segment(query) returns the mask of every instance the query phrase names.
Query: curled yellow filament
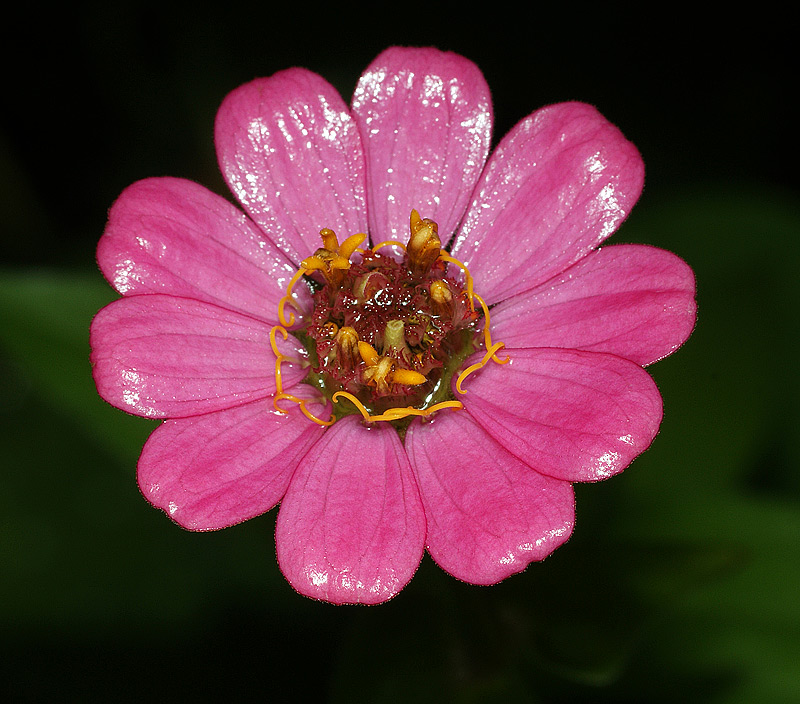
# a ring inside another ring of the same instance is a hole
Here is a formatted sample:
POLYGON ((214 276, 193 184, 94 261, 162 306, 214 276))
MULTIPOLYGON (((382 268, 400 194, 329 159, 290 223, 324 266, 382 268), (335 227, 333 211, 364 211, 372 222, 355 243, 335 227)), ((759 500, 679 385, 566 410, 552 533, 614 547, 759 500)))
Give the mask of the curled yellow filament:
MULTIPOLYGON (((495 355, 498 350, 504 347, 504 343, 498 342, 488 349, 481 361, 470 366, 460 374, 456 382, 456 390, 462 395, 467 392, 460 387, 466 377, 484 367, 495 355)), ((506 358, 502 363, 508 362, 508 358, 506 358)))
POLYGON ((275 378, 276 392, 273 399, 273 406, 275 410, 283 414, 287 414, 289 412, 279 406, 278 402, 284 399, 289 400, 298 404, 302 413, 308 418, 314 422, 322 426, 329 426, 336 420, 323 421, 310 412, 306 406, 307 401, 296 396, 284 392, 282 386, 281 363, 289 359, 278 350, 276 338, 276 332, 280 332, 284 340, 288 340, 288 333, 286 329, 279 325, 274 325, 270 331, 269 336, 271 348, 276 358, 275 365, 275 378))
POLYGON ((285 399, 293 402, 299 405, 301 412, 310 420, 323 427, 330 426, 335 422, 335 418, 325 421, 317 417, 308 410, 306 406, 307 400, 285 393, 277 393, 273 401, 274 408, 281 413, 286 414, 289 412, 277 406, 279 401, 285 399))
POLYGON ((406 250, 406 245, 399 241, 395 240, 387 240, 374 246, 371 250, 373 253, 384 247, 393 245, 399 247, 405 252, 406 250))
MULTIPOLYGON (((473 293, 474 298, 476 298, 481 306, 484 316, 484 337, 485 347, 487 350, 492 348, 492 341, 490 331, 490 315, 488 307, 483 299, 477 293, 473 293)), ((492 356, 492 360, 499 364, 504 364, 509 361, 509 357, 507 356, 501 359, 494 355, 492 356)))
POLYGON ((467 267, 462 262, 455 258, 441 252, 438 259, 455 265, 464 271, 467 289, 467 293, 470 303, 471 310, 474 310, 474 303, 473 278, 467 267))
POLYGON ((285 360, 285 356, 279 351, 275 338, 275 332, 280 331, 285 342, 288 338, 288 333, 286 329, 280 325, 276 325, 271 328, 269 335, 270 343, 273 352, 276 358, 275 365, 275 374, 276 394, 282 394, 281 363, 285 360))
POLYGON ((285 316, 285 307, 286 303, 291 303, 295 306, 292 291, 298 280, 307 273, 307 269, 301 267, 293 276, 288 285, 286 290, 286 294, 280 299, 278 306, 278 315, 281 325, 289 327, 295 323, 295 315, 290 311, 291 318, 288 321, 285 316))
POLYGON ((365 420, 369 422, 378 421, 389 421, 398 420, 410 416, 428 416, 444 408, 451 408, 458 409, 463 408, 463 404, 458 401, 445 401, 434 405, 426 409, 418 409, 411 407, 387 409, 383 414, 372 416, 363 404, 353 395, 348 392, 340 391, 334 394, 332 398, 334 402, 341 397, 346 398, 352 402, 365 420))

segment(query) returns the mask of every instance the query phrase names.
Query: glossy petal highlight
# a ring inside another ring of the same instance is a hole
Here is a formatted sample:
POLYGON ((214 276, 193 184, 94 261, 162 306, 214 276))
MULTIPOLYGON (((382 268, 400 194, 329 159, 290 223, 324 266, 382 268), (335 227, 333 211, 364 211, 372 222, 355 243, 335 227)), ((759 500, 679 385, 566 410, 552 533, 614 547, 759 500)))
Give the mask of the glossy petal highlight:
POLYGON ((492 155, 477 187, 470 208, 452 248, 452 254, 468 265, 486 301, 494 303, 537 286, 565 270, 612 234, 627 216, 641 193, 644 176, 643 162, 636 148, 593 107, 580 103, 563 103, 540 109, 519 123, 501 142, 492 155))
POLYGON ((274 322, 278 302, 296 268, 243 213, 226 200, 194 182, 175 178, 151 178, 133 184, 123 192, 110 210, 108 224, 98 246, 98 262, 106 278, 119 293, 126 295, 161 293, 201 300, 274 322))
MULTIPOLYGON (((199 301, 156 294, 123 298, 110 304, 99 312, 92 323, 90 338, 94 379, 101 397, 113 405, 132 414, 160 418, 181 418, 225 409, 273 394, 275 390, 274 374, 275 360, 269 341, 270 326, 257 320, 199 301)), ((284 389, 300 381, 307 372, 298 365, 283 364, 284 389)), ((286 353, 300 357, 305 352, 291 336, 286 346, 286 353)))
POLYGON ((595 481, 607 478, 623 470, 631 461, 648 447, 657 433, 662 416, 661 397, 655 384, 647 372, 631 361, 612 355, 554 348, 512 349, 502 350, 511 360, 505 365, 490 364, 471 376, 463 386, 467 392, 462 398, 467 410, 477 423, 509 451, 538 472, 567 481, 595 481))
POLYGON ((475 584, 493 584, 525 569, 530 562, 543 559, 570 537, 574 522, 574 497, 571 484, 539 474, 514 456, 480 428, 464 411, 438 415, 431 423, 416 422, 407 430, 406 445, 418 482, 427 520, 426 548, 437 563, 454 577, 475 584))
POLYGON ((407 239, 409 216, 412 209, 437 222, 442 241, 446 243, 464 214, 473 187, 477 181, 487 156, 491 137, 492 111, 489 89, 480 71, 473 63, 458 55, 437 50, 393 47, 381 53, 363 74, 353 96, 352 109, 360 129, 366 155, 371 232, 374 240, 407 239))
POLYGON ((502 302, 492 310, 492 334, 511 347, 563 347, 610 353, 624 357, 644 366, 668 356, 685 342, 694 327, 696 314, 694 273, 685 262, 670 252, 645 245, 613 245, 593 252, 559 276, 543 285, 502 302))
POLYGON ((191 418, 165 421, 147 440, 138 464, 138 482, 143 495, 155 506, 165 511, 171 519, 189 530, 216 530, 244 521, 267 511, 277 504, 285 492, 293 472, 307 450, 324 432, 321 427, 310 423, 297 411, 284 415, 276 412, 269 398, 234 408, 191 418))
POLYGON ((337 603, 380 603, 396 595, 412 577, 422 557, 425 532, 425 520, 422 506, 407 456, 394 429, 381 423, 365 429, 359 417, 349 416, 336 422, 311 449, 300 464, 281 505, 276 528, 276 541, 279 564, 285 576, 298 592, 307 596, 337 603))
POLYGON ((268 237, 296 264, 320 247, 319 230, 329 227, 344 237, 367 230, 363 154, 358 130, 338 92, 320 76, 304 69, 294 68, 243 85, 225 98, 217 115, 215 133, 219 164, 229 186, 241 204, 268 237))

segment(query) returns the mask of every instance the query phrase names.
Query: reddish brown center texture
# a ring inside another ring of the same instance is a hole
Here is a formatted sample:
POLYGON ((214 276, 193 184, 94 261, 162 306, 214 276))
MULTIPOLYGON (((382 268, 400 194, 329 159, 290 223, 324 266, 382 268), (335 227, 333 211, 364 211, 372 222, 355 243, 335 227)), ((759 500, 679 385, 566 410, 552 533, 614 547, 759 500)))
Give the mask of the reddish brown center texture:
POLYGON ((445 274, 446 263, 439 261, 422 272, 406 254, 401 262, 389 254, 366 250, 360 262, 355 262, 345 271, 339 285, 327 281, 314 295, 314 308, 306 328, 307 345, 312 352, 312 383, 322 389, 328 397, 341 390, 353 394, 374 414, 395 407, 426 408, 450 394, 449 382, 454 370, 454 361, 459 361, 476 348, 477 317, 462 286, 445 274), (393 371, 408 370, 425 376, 424 384, 395 383, 393 371), (358 341, 368 343, 378 355, 378 359, 365 359, 358 341))

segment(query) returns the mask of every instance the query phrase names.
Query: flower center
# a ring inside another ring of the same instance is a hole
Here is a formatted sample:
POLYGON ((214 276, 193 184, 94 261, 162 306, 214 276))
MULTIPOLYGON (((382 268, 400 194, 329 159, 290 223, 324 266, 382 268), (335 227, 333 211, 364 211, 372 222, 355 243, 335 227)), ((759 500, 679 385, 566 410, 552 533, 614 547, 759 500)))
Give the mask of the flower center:
POLYGON ((410 221, 410 237, 407 245, 391 240, 369 249, 359 249, 367 235, 353 235, 340 244, 330 228, 320 231, 323 246, 304 260, 290 283, 277 311, 281 324, 274 327, 270 336, 276 357, 276 382, 275 409, 285 412, 277 403, 285 398, 297 403, 308 418, 324 426, 345 415, 360 412, 366 421, 386 421, 403 430, 414 416, 428 416, 442 409, 464 407, 451 393, 451 379, 469 355, 483 348, 486 353, 481 361, 460 373, 455 387, 460 394, 462 380, 492 359, 499 364, 508 360, 495 357, 503 343, 492 344, 489 328, 489 312, 485 302, 473 291, 472 278, 465 266, 442 250, 436 223, 412 211, 410 221), (303 343, 309 353, 310 371, 305 380, 335 406, 331 420, 322 421, 307 411, 304 400, 282 391, 280 368, 286 357, 280 353, 275 342, 276 331, 286 338, 296 316, 286 317, 286 303, 300 309, 291 290, 302 277, 312 289, 313 308, 291 332, 303 343), (391 246, 404 252, 401 259, 378 250, 391 246), (453 277, 448 271, 451 265, 458 269, 453 277))

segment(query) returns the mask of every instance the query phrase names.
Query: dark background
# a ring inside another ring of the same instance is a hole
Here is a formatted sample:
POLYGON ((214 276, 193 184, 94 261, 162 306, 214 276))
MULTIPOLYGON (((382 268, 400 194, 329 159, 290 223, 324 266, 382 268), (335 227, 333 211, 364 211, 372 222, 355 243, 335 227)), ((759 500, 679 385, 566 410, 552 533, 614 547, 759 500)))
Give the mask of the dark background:
POLYGON ((794 49, 789 20, 766 4, 735 15, 670 5, 638 12, 611 6, 477 4, 326 5, 81 3, 57 11, 32 8, 8 17, 3 45, 3 105, 0 117, 0 458, 0 692, 14 702, 65 701, 224 700, 624 702, 800 702, 800 446, 798 428, 798 209, 794 49), (95 267, 94 252, 109 206, 126 185, 145 176, 182 175, 224 194, 212 141, 214 113, 225 94, 245 81, 299 64, 325 75, 348 99, 363 68, 389 44, 433 45, 463 54, 480 65, 494 94, 496 141, 521 118, 543 104, 576 98, 594 104, 640 148, 648 170, 644 196, 614 241, 646 242, 680 253, 697 271, 700 312, 697 331, 680 352, 650 369, 665 396, 666 419, 652 448, 624 474, 604 484, 577 486, 578 518, 574 538, 550 558, 494 588, 458 584, 426 558, 412 583, 393 602, 374 608, 333 607, 296 596, 276 567, 272 534, 275 512, 216 534, 182 532, 140 497, 134 479, 135 459, 154 424, 119 413, 96 398, 88 367, 88 324, 95 311, 115 297, 95 267))

